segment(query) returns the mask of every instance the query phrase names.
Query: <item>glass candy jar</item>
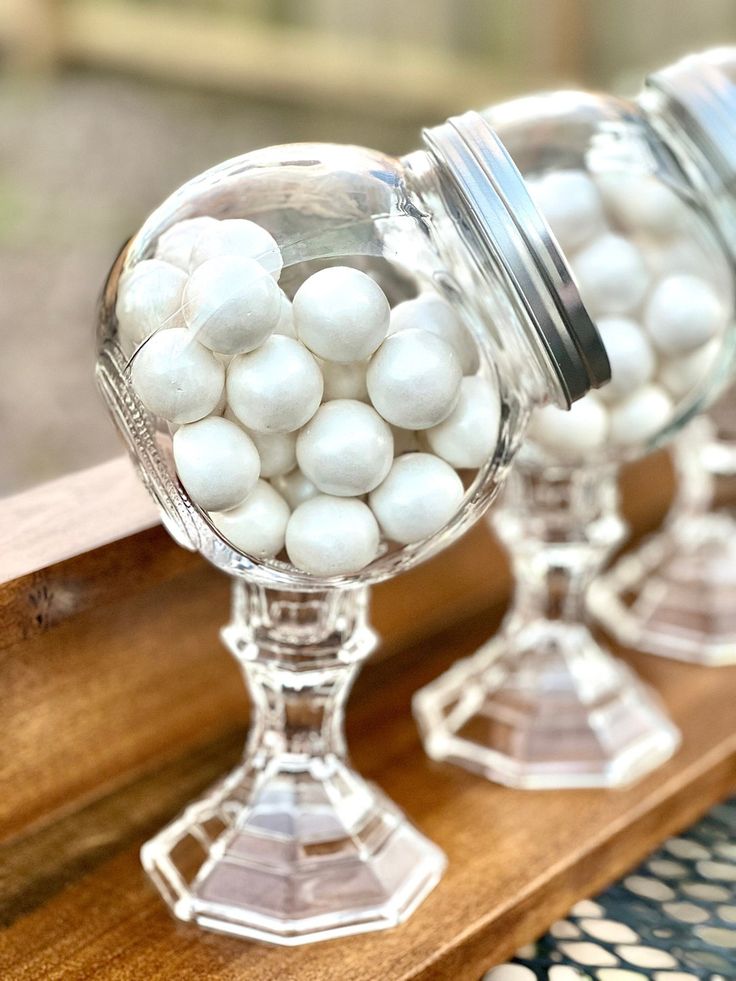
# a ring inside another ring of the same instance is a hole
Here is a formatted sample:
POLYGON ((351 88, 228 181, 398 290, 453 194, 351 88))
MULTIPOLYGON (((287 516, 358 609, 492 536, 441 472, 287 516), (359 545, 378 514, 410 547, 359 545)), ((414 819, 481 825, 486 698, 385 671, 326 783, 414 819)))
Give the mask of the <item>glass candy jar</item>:
MULTIPOLYGON (((736 390, 731 386, 707 414, 687 427, 672 445, 678 484, 676 499, 661 531, 618 561, 591 592, 590 602, 593 613, 619 641, 650 653, 713 666, 736 663, 736 410, 736 390)), ((692 56, 650 76, 639 100, 685 168, 719 228, 732 258, 736 260, 736 48, 723 48, 692 56)), ((729 273, 718 268, 704 271, 719 289, 718 277, 729 273)), ((690 372, 686 371, 681 378, 673 374, 673 381, 688 385, 690 372)))
POLYGON ((302 943, 391 926, 408 916, 443 873, 445 858, 380 791, 350 768, 343 733, 343 708, 356 673, 377 642, 368 618, 368 586, 414 566, 452 542, 483 512, 507 471, 533 406, 550 400, 563 407, 609 377, 607 359, 564 265, 515 168, 484 119, 471 113, 426 133, 425 147, 400 161, 370 150, 329 145, 285 146, 254 152, 222 164, 187 183, 155 211, 124 249, 110 273, 101 302, 97 372, 100 388, 170 532, 181 545, 199 552, 233 578, 233 613, 222 639, 242 667, 252 701, 252 723, 243 763, 142 848, 142 863, 178 917, 212 929, 281 944, 302 943))
POLYGON ((622 785, 632 781, 666 760, 676 749, 680 737, 652 691, 596 640, 588 626, 585 596, 606 560, 626 537, 619 510, 616 479, 619 466, 666 443, 716 391, 729 365, 733 300, 728 257, 688 175, 641 109, 627 101, 575 92, 562 92, 510 102, 486 112, 527 182, 532 197, 546 217, 600 333, 611 364, 611 384, 579 400, 566 415, 552 405, 535 410, 528 437, 491 523, 511 553, 516 592, 499 634, 472 657, 415 695, 415 709, 428 753, 435 758, 451 760, 505 784, 526 788, 622 785))

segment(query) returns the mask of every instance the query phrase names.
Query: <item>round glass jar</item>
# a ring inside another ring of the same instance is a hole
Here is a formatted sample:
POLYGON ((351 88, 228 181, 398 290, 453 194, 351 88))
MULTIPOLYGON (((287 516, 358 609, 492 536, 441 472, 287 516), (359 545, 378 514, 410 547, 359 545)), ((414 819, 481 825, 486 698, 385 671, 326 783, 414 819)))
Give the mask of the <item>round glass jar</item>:
MULTIPOLYGON (((688 426, 672 445, 678 484, 676 498, 661 530, 615 564, 591 593, 591 610, 618 640, 650 653, 713 666, 736 663, 736 624, 733 613, 736 596, 736 581, 730 571, 736 561, 736 517, 734 513, 734 480, 736 476, 736 392, 731 385, 705 416, 688 426)), ((702 205, 717 226, 731 258, 731 276, 736 255, 736 47, 716 49, 688 57, 650 76, 637 101, 688 175, 702 205)))
POLYGON ((484 112, 526 180, 530 194, 548 223, 601 336, 611 364, 611 384, 577 402, 567 414, 550 405, 534 411, 526 441, 492 522, 510 551, 515 571, 515 597, 499 634, 473 657, 417 695, 414 706, 431 756, 450 759, 504 783, 524 787, 609 786, 631 782, 670 757, 680 738, 652 692, 596 641, 587 626, 587 598, 601 566, 626 536, 619 512, 616 481, 619 466, 664 444, 715 396, 729 371, 732 345, 733 285, 728 252, 693 180, 643 108, 629 101, 581 92, 558 92, 513 101, 484 112))
POLYGON ((244 764, 143 847, 143 864, 177 915, 206 927, 277 943, 295 944, 390 926, 406 918, 438 880, 445 859, 382 794, 351 770, 342 736, 342 711, 352 678, 377 641, 368 623, 366 586, 411 567, 453 541, 483 512, 506 473, 534 405, 550 401, 564 407, 608 378, 608 362, 554 242, 493 130, 475 113, 427 131, 424 148, 399 161, 372 150, 330 145, 283 146, 250 153, 214 168, 185 185, 156 210, 121 252, 107 280, 100 309, 97 375, 101 390, 172 535, 234 577, 233 617, 222 638, 244 669, 256 711, 244 764), (209 841, 204 863, 187 872, 175 864, 183 843, 209 841))

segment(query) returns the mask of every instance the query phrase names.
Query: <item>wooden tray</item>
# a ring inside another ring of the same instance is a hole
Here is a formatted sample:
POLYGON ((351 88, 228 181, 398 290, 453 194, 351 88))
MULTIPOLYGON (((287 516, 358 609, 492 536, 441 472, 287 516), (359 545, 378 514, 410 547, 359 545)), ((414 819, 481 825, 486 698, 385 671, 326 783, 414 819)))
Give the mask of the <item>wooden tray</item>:
MULTIPOLYGON (((7 708, 2 749, 2 808, 6 842, 0 854, 0 914, 6 926, 0 934, 0 976, 6 981, 96 978, 120 981, 235 981, 407 981, 411 979, 473 979, 540 933, 574 904, 622 875, 670 833, 678 833, 736 787, 736 669, 709 670, 632 654, 630 661, 661 693, 684 735, 684 747, 668 765, 629 791, 524 793, 493 786, 456 768, 433 763, 423 755, 409 710, 411 693, 484 640, 498 626, 505 588, 500 555, 481 528, 443 558, 377 592, 376 621, 393 640, 360 678, 348 709, 349 740, 358 770, 378 782, 447 853, 450 865, 443 881, 408 923, 395 930, 287 951, 205 933, 174 921, 141 872, 137 855, 140 843, 237 758, 244 732, 243 704, 232 667, 217 646, 216 630, 225 612, 222 580, 196 558, 168 547, 155 527, 0 586, 0 619, 4 624, 0 676, 7 708)), ((657 509, 634 506, 639 526, 657 509)), ((664 487, 661 471, 650 472, 650 484, 664 487)))

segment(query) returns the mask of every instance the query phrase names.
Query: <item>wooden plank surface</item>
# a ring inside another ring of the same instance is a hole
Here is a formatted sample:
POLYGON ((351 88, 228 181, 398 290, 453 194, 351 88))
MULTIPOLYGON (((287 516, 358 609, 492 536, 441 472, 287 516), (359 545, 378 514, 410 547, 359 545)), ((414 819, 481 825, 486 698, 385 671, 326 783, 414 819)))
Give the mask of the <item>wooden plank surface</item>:
POLYGON ((666 835, 680 831, 736 787, 736 732, 733 696, 736 668, 714 671, 641 656, 632 657, 634 666, 659 689, 684 735, 683 748, 668 765, 630 790, 527 793, 497 787, 451 766, 433 763, 423 755, 409 711, 410 694, 454 660, 474 649, 494 627, 498 617, 483 614, 402 652, 401 668, 386 661, 366 670, 349 707, 349 735, 356 766, 379 783, 447 853, 450 867, 441 883, 410 921, 396 930, 290 950, 269 948, 200 931, 174 921, 139 869, 138 844, 214 776, 236 759, 241 734, 235 731, 98 801, 18 841, 1 864, 6 868, 4 916, 8 926, 0 936, 0 976, 10 981, 96 978, 102 981, 201 981, 236 981, 354 981, 428 979, 477 980, 482 971, 540 933, 578 899, 593 894, 643 858, 666 835))
MULTIPOLYGON (((452 865, 441 886, 409 924, 391 933, 299 950, 284 960, 282 952, 214 937, 174 924, 139 871, 138 844, 237 758, 248 712, 237 668, 219 644, 216 631, 229 615, 226 580, 199 558, 175 546, 160 526, 135 528, 152 518, 142 497, 128 511, 115 491, 104 506, 110 482, 71 478, 75 485, 33 490, 56 515, 52 530, 44 514, 18 499, 4 517, 17 551, 30 542, 25 573, 0 585, 0 661, 4 730, 0 751, 0 840, 6 841, 0 859, 0 918, 10 926, 0 936, 0 978, 146 978, 353 979, 372 978, 378 961, 382 978, 471 978, 562 914, 571 902, 614 877, 669 831, 685 825, 733 783, 733 725, 728 675, 644 660, 644 669, 658 680, 688 736, 682 755, 636 793, 559 795, 524 795, 493 787, 459 770, 430 763, 421 750, 409 709, 410 694, 495 630, 510 586, 504 554, 483 523, 443 555, 374 591, 373 619, 385 642, 357 686, 348 712, 354 755, 361 770, 378 781, 448 853, 452 865), (95 522, 75 524, 75 515, 85 512, 85 496, 95 497, 95 522), (56 561, 35 569, 43 555, 56 561)), ((671 474, 661 456, 640 465, 623 480, 625 510, 637 535, 658 520, 671 495, 671 474)))
POLYGON ((127 457, 118 457, 100 465, 74 473, 0 500, 0 585, 129 536, 159 523, 157 510, 127 457))
MULTIPOLYGON (((119 480, 82 480, 79 474, 29 492, 30 500, 43 499, 56 518, 50 527, 44 511, 10 498, 13 521, 6 517, 4 526, 14 531, 7 558, 19 568, 27 542, 30 555, 74 555, 0 585, 0 683, 2 687, 4 732, 0 747, 0 839, 19 835, 26 827, 102 794, 163 759, 204 744, 246 719, 237 667, 218 642, 218 631, 228 617, 229 595, 226 579, 197 556, 176 546, 159 526, 132 533, 153 518, 145 497, 138 498, 127 460, 116 463, 119 480), (131 487, 128 509, 116 488, 131 487), (92 522, 80 521, 79 515, 94 514, 92 522)), ((510 586, 505 555, 482 522, 460 542, 430 562, 374 589, 373 621, 384 642, 376 657, 391 659, 409 645, 504 601, 510 586)), ((624 503, 633 526, 638 532, 657 520, 671 491, 669 472, 661 457, 646 462, 624 482, 624 503)), ((0 527, 5 503, 0 501, 0 527)))

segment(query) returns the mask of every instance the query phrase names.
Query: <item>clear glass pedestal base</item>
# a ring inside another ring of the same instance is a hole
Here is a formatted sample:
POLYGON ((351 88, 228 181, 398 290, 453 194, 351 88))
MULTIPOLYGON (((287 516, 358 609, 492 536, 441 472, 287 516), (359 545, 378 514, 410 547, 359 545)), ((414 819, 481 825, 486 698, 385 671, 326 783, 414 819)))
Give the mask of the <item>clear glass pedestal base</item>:
POLYGON ((395 926, 408 917, 440 879, 446 863, 443 853, 420 833, 382 793, 340 764, 328 773, 275 774, 252 782, 241 767, 194 804, 142 848, 141 856, 144 867, 179 920, 194 921, 201 927, 273 944, 291 946, 395 926))
POLYGON ((176 916, 200 927, 273 944, 291 946, 392 927, 408 917, 440 879, 447 863, 443 852, 416 830, 399 808, 351 767, 343 732, 344 707, 355 676, 377 640, 367 620, 368 597, 366 588, 306 594, 267 589, 236 579, 232 621, 222 632, 223 641, 242 667, 252 702, 251 728, 242 764, 186 809, 141 849, 143 866, 176 916))
POLYGON ((512 637, 503 632, 472 656, 414 695, 414 710, 428 755, 437 760, 455 763, 504 785, 522 789, 548 789, 623 786, 632 783, 665 762, 679 748, 680 736, 653 693, 626 665, 601 649, 584 625, 548 622, 512 637))
POLYGON ((676 523, 618 561, 609 572, 592 585, 588 597, 590 612, 612 636, 625 645, 649 653, 708 666, 723 666, 736 663, 736 522, 727 512, 711 512, 676 523))

